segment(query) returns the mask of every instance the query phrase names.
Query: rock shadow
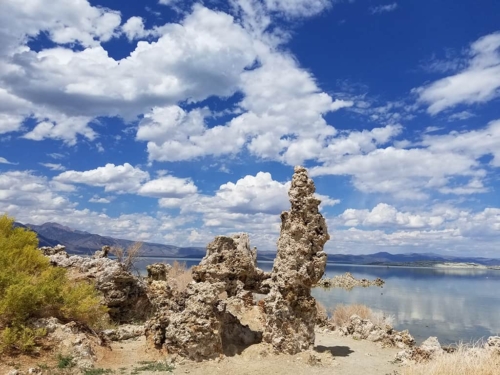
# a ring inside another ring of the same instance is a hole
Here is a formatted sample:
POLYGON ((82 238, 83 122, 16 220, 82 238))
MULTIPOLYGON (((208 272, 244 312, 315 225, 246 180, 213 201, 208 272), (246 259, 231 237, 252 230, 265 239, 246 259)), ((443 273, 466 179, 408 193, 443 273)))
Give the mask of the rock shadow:
POLYGON ((238 319, 231 314, 226 312, 223 317, 222 336, 221 334, 223 352, 227 356, 233 356, 241 354, 248 347, 262 342, 262 333, 260 332, 253 331, 247 326, 240 323, 238 319))
POLYGON ((332 356, 337 357, 346 357, 350 355, 350 354, 355 352, 349 348, 351 347, 345 346, 327 346, 319 345, 315 347, 314 346, 314 350, 320 353, 329 352, 330 352, 332 356))

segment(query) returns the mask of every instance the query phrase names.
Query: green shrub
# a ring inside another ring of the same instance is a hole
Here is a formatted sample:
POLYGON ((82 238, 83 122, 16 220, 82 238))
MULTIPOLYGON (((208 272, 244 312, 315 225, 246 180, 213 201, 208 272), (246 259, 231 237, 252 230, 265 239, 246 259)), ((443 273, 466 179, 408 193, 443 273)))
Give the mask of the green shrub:
POLYGON ((142 366, 134 368, 132 372, 133 375, 139 374, 139 373, 144 371, 157 372, 171 372, 176 368, 168 363, 162 362, 146 361, 142 361, 138 363, 142 366))
POLYGON ((37 248, 38 242, 35 233, 21 228, 13 228, 13 220, 4 215, 0 219, 0 351, 8 349, 17 349, 23 351, 31 351, 36 345, 37 339, 44 335, 44 331, 31 328, 29 324, 32 319, 52 316, 64 321, 78 321, 98 330, 107 320, 107 309, 100 304, 100 296, 90 283, 70 281, 67 276, 66 270, 51 266, 49 261, 37 248))
POLYGON ((61 369, 66 368, 71 368, 75 366, 75 364, 72 356, 64 356, 60 354, 57 356, 58 362, 57 367, 61 369))

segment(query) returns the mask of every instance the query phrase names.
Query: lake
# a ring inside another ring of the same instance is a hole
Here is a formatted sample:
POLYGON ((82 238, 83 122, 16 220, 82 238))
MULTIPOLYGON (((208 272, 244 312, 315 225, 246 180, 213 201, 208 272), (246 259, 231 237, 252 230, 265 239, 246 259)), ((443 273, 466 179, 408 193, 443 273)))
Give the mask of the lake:
MULTIPOLYGON (((395 319, 394 327, 398 330, 408 329, 419 343, 430 336, 437 336, 442 345, 454 343, 461 341, 468 342, 490 336, 500 334, 500 270, 457 269, 445 268, 422 268, 375 266, 327 264, 326 276, 331 277, 348 272, 359 278, 373 279, 377 277, 384 279, 386 283, 383 288, 372 287, 368 288, 355 288, 350 291, 339 289, 324 290, 316 287, 311 294, 328 309, 340 303, 347 304, 359 303, 364 304, 377 311, 381 311, 387 315, 393 315, 395 319)), ((137 266, 144 271, 147 264, 163 261, 170 263, 175 259, 161 258, 143 258, 137 266)), ((258 262, 259 268, 270 272, 273 262, 258 262)), ((199 259, 182 259, 188 267, 199 264, 199 259)))

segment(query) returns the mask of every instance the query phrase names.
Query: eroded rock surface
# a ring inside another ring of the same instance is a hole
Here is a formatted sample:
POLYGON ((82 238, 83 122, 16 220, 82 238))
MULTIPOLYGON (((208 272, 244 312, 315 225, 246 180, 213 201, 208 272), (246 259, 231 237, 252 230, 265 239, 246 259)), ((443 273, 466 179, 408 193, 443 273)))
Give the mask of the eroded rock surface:
POLYGON ((192 271, 194 282, 190 283, 185 291, 181 292, 170 286, 176 284, 169 275, 169 266, 153 265, 148 268, 148 295, 157 311, 154 317, 146 323, 146 333, 156 346, 162 346, 170 353, 174 353, 198 361, 217 357, 222 354, 233 355, 240 352, 243 348, 262 340, 262 325, 256 321, 260 311, 254 302, 252 292, 263 292, 263 281, 269 276, 256 267, 256 257, 255 250, 250 250, 248 235, 240 234, 231 237, 219 236, 207 246, 207 254, 200 263, 192 271))
POLYGON ((500 355, 500 336, 490 336, 487 340, 486 345, 485 343, 485 348, 494 352, 500 355))
POLYGON ((221 331, 222 320, 220 316, 222 312, 218 310, 219 295, 224 291, 225 284, 221 283, 193 283, 188 286, 187 292, 186 305, 184 310, 169 315, 165 331, 164 345, 170 353, 176 353, 193 360, 200 360, 214 358, 223 353, 221 331))
POLYGON ((269 278, 269 275, 265 273, 256 266, 256 249, 250 249, 250 242, 247 234, 241 233, 230 237, 226 236, 217 236, 207 247, 207 253, 198 266, 193 267, 193 279, 198 282, 222 282, 226 285, 225 287, 228 297, 232 297, 245 290, 260 293, 266 293, 270 290, 263 285, 263 281, 269 278))
POLYGON ((363 319, 357 315, 353 315, 349 318, 349 322, 343 326, 337 328, 342 336, 351 336, 355 339, 360 340, 367 340, 380 343, 382 346, 391 347, 397 347, 401 349, 411 348, 416 344, 414 339, 407 330, 402 331, 398 331, 388 324, 378 325, 367 319, 363 319))
POLYGON ((96 360, 95 347, 99 345, 97 337, 89 335, 82 331, 80 326, 74 322, 63 324, 55 318, 46 318, 37 320, 32 324, 37 328, 45 328, 49 339, 56 343, 59 351, 61 355, 67 356, 71 357, 76 367, 85 369, 92 368, 96 360))
POLYGON ((64 247, 57 246, 53 248, 41 248, 40 250, 47 255, 53 265, 66 268, 70 271, 70 277, 77 279, 85 279, 94 282, 96 289, 102 293, 104 297, 104 303, 109 309, 110 317, 115 321, 121 323, 127 322, 144 318, 150 311, 150 304, 146 294, 146 284, 140 279, 124 268, 120 263, 115 260, 107 258, 107 253, 109 249, 104 248, 96 253, 92 258, 75 255, 70 256, 64 251, 64 247))
POLYGON ((275 351, 293 354, 313 348, 315 335, 314 330, 316 311, 316 301, 311 295, 311 288, 320 280, 324 273, 327 257, 323 249, 324 244, 330 239, 324 218, 319 212, 320 201, 314 196, 315 188, 314 183, 308 176, 305 168, 296 166, 289 194, 291 209, 281 214, 281 228, 276 259, 271 274, 270 293, 264 300, 264 309, 266 317, 266 326, 262 339, 272 345, 275 351))
POLYGON ((420 346, 416 347, 411 347, 401 351, 396 355, 396 361, 407 362, 411 361, 416 362, 422 362, 434 359, 438 356, 442 355, 446 352, 442 348, 437 338, 438 337, 428 337, 420 346))

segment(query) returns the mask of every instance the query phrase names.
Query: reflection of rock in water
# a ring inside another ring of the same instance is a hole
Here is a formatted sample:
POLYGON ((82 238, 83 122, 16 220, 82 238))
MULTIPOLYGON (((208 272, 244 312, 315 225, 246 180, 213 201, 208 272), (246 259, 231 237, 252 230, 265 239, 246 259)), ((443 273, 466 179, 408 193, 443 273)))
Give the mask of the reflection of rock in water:
POLYGON ((351 273, 347 272, 343 275, 338 275, 332 278, 323 278, 315 285, 326 289, 335 288, 341 288, 346 290, 350 290, 356 287, 364 287, 375 286, 382 287, 386 282, 380 278, 376 278, 375 280, 371 281, 363 278, 361 279, 356 279, 351 273))
POLYGON ((230 237, 218 236, 207 247, 207 253, 198 266, 193 267, 193 281, 182 294, 168 286, 168 270, 155 267, 151 268, 150 293, 158 312, 147 324, 147 334, 156 345, 165 347, 169 353, 176 353, 194 360, 202 360, 216 357, 223 353, 230 356, 239 353, 248 346, 264 340, 270 343, 276 351, 293 354, 312 347, 314 343, 314 328, 316 313, 316 303, 311 294, 311 288, 323 275, 326 263, 326 255, 322 249, 329 237, 324 219, 318 209, 320 201, 314 197, 315 186, 304 168, 296 166, 289 195, 291 204, 290 211, 282 213, 281 233, 278 242, 278 253, 271 273, 264 272, 256 267, 256 249, 251 250, 248 235, 240 234, 230 237), (268 294, 256 304, 253 294, 268 294), (160 297, 163 287, 165 298, 160 297))

